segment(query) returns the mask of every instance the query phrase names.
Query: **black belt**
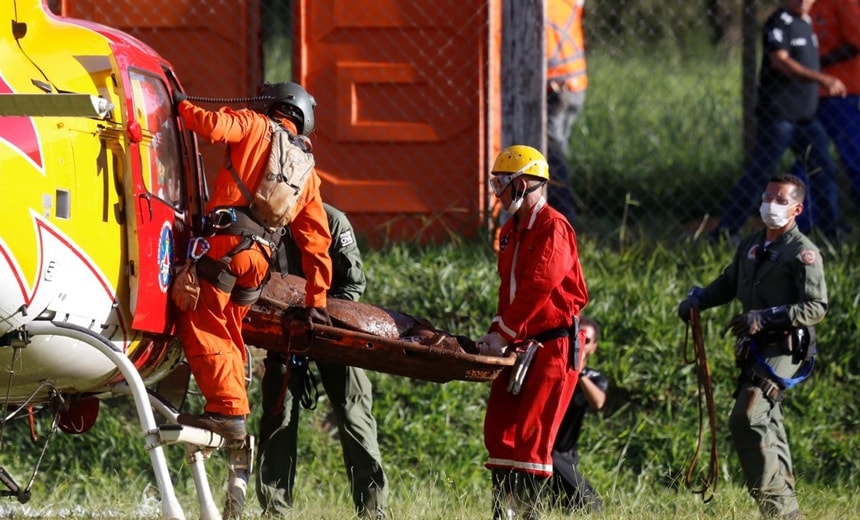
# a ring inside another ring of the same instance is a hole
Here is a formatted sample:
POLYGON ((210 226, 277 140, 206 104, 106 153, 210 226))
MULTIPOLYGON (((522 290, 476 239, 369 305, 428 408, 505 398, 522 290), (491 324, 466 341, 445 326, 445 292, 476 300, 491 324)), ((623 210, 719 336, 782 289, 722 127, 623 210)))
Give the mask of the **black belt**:
POLYGON ((574 316, 574 324, 570 327, 562 327, 548 330, 533 336, 534 340, 542 343, 560 338, 573 336, 574 340, 570 342, 572 361, 573 366, 575 370, 579 370, 579 355, 580 345, 578 340, 579 328, 579 318, 574 316))
POLYGON ((534 336, 533 339, 541 343, 573 335, 570 328, 555 328, 543 332, 534 336))

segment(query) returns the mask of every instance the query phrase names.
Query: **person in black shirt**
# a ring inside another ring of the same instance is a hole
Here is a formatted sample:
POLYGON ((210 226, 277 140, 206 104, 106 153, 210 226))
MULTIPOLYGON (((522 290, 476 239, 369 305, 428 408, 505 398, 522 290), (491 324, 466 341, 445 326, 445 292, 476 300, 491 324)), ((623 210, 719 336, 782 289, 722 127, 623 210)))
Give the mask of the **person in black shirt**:
POLYGON ((845 97, 846 86, 836 77, 820 72, 817 37, 812 29, 809 10, 813 2, 806 0, 784 0, 783 5, 767 19, 763 29, 763 56, 760 71, 756 111, 757 123, 755 140, 748 165, 742 176, 731 189, 721 206, 719 227, 712 232, 714 239, 724 232, 736 237, 758 202, 756 197, 757 191, 777 169, 786 150, 790 147, 810 172, 817 172, 810 180, 810 192, 813 204, 818 210, 812 223, 829 238, 836 239, 839 225, 839 190, 836 180, 837 169, 829 151, 829 140, 824 128, 816 117, 819 86, 830 96, 845 97))
MULTIPOLYGON (((608 381, 600 372, 585 365, 580 374, 579 381, 559 429, 552 452, 553 476, 548 487, 550 498, 548 502, 568 511, 602 512, 603 508, 602 500, 589 482, 578 470, 578 444, 585 416, 589 410, 595 411, 602 409, 606 401, 608 381)), ((580 326, 585 333, 585 362, 597 350, 600 328, 596 321, 589 317, 582 316, 580 326)))

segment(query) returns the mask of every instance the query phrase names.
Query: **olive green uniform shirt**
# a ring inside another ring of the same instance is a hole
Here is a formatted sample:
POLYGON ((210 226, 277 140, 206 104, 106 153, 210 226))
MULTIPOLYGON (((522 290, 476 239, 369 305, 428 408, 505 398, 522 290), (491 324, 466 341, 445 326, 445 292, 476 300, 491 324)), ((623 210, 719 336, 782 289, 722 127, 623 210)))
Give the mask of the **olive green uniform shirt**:
POLYGON ((828 307, 828 299, 822 259, 818 249, 795 225, 769 245, 764 245, 765 229, 742 240, 735 254, 733 261, 720 276, 705 288, 700 298, 700 310, 725 304, 736 298, 741 302, 744 312, 777 306, 786 305, 792 327, 813 326, 823 320, 828 307))

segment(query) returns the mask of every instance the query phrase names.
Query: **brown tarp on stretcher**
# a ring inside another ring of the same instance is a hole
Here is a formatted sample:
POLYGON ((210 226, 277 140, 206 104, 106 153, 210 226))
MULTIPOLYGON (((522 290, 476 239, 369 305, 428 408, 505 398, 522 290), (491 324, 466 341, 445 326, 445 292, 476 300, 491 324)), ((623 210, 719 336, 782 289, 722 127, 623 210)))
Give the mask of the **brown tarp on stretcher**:
POLYGON ((437 329, 427 322, 409 315, 360 302, 328 299, 328 309, 334 326, 330 327, 282 318, 285 310, 303 306, 305 281, 299 277, 275 275, 267 284, 259 301, 253 305, 243 325, 243 336, 248 344, 268 350, 304 356, 319 361, 354 366, 381 372, 435 382, 458 380, 479 382, 492 380, 506 367, 513 366, 517 354, 500 357, 478 355, 473 341, 463 336, 456 336, 437 329))

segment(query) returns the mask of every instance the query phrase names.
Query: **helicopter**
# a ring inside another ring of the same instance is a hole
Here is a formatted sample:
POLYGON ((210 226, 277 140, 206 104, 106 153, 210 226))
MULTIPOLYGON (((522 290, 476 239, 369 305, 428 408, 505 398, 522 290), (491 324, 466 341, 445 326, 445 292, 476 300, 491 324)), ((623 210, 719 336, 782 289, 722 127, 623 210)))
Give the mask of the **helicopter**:
MULTIPOLYGON (((201 518, 222 518, 208 488, 203 462, 210 451, 227 447, 232 471, 248 471, 251 446, 232 447, 214 433, 176 425, 177 407, 159 393, 184 395, 189 377, 174 330, 175 310, 169 301, 169 287, 176 265, 184 261, 194 219, 201 214, 208 195, 196 137, 180 128, 170 100, 182 88, 170 64, 145 43, 110 27, 55 15, 42 0, 14 0, 0 3, 0 18, 8 21, 0 38, 0 265, 0 380, 0 402, 6 410, 0 426, 35 409, 52 410, 56 427, 68 433, 85 433, 96 421, 100 399, 115 395, 132 396, 161 497, 163 518, 185 519, 168 474, 163 445, 185 443, 200 503, 201 518), (153 409, 165 417, 165 424, 156 424, 153 409), (151 390, 168 380, 174 388, 151 390)), ((0 495, 29 501, 30 485, 22 486, 0 465, 0 495)))
MULTIPOLYGON (((185 262, 205 214, 209 191, 196 135, 183 128, 173 106, 174 93, 184 91, 171 64, 147 44, 119 30, 93 22, 63 17, 51 11, 48 0, 12 0, 0 3, 0 18, 11 21, 0 34, 0 405, 7 411, 0 419, 0 449, 6 423, 41 410, 53 413, 55 426, 66 433, 85 434, 97 420, 100 400, 117 395, 132 396, 160 494, 163 519, 185 519, 168 473, 164 447, 175 443, 185 446, 203 520, 222 518, 210 491, 203 463, 214 450, 226 450, 229 472, 224 517, 236 517, 242 511, 253 455, 253 436, 243 443, 230 443, 209 431, 177 425, 177 416, 191 377, 175 332, 176 310, 169 296, 174 275, 185 262)), ((281 320, 302 285, 287 277, 273 277, 242 328, 247 342, 263 349, 306 354, 313 342, 313 358, 437 382, 453 380, 488 381, 517 360, 516 353, 500 359, 479 355, 470 340, 445 333, 409 315, 355 302, 329 301, 336 327, 309 330, 281 320)), ((29 501, 31 482, 23 486, 0 464, 0 496, 29 501)))

